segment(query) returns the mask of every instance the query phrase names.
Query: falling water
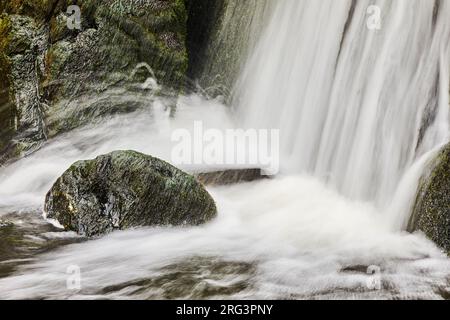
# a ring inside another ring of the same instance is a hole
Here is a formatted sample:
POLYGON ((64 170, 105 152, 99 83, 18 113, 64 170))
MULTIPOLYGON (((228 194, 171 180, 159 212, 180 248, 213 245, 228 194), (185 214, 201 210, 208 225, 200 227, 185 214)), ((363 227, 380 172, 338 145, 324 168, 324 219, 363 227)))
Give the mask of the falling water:
POLYGON ((388 206, 401 178, 418 157, 448 139, 448 68, 450 52, 450 1, 398 0, 394 1, 344 0, 336 1, 280 0, 261 40, 236 87, 236 104, 246 126, 281 129, 284 171, 289 173, 302 172, 310 173, 328 182, 343 194, 353 199, 374 201, 381 209, 388 206), (373 10, 379 10, 381 20, 378 26, 370 26, 376 17, 373 10))

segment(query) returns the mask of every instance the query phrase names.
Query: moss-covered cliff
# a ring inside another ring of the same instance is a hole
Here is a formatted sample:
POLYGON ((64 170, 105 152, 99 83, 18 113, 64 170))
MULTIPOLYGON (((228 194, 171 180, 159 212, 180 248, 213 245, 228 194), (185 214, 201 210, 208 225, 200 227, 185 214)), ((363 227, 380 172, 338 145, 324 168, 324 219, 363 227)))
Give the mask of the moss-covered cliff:
POLYGON ((0 16, 0 156, 4 151, 8 142, 14 134, 14 122, 15 114, 14 105, 10 102, 9 95, 9 79, 7 75, 10 74, 10 64, 6 54, 7 46, 9 42, 8 35, 9 37, 10 23, 8 17, 0 16))
MULTIPOLYGON (((152 0, 144 1, 122 0, 89 0, 79 1, 57 0, 8 0, 0 3, 0 126, 0 164, 13 157, 33 151, 48 137, 80 125, 93 114, 78 118, 76 110, 68 110, 66 101, 73 101, 86 94, 98 94, 116 86, 124 86, 128 83, 144 81, 148 76, 155 76, 159 83, 178 91, 184 84, 188 63, 188 57, 185 44, 187 15, 184 0, 152 0), (80 8, 81 28, 69 28, 68 21, 72 16, 67 11, 68 5, 77 4, 80 8), (139 63, 151 67, 146 71, 136 73, 134 77, 130 78, 132 72, 139 63), (72 122, 67 119, 71 115, 78 120, 72 122)), ((105 110, 116 110, 114 100, 108 100, 105 110)), ((91 111, 90 106, 83 106, 91 111)))
POLYGON ((409 223, 408 229, 410 232, 419 230, 425 233, 425 235, 436 243, 440 247, 450 255, 450 144, 446 145, 432 162, 421 179, 417 196, 412 216, 409 223))
POLYGON ((227 0, 218 0, 214 1, 204 0, 186 0, 186 5, 188 13, 188 19, 187 24, 188 28, 187 41, 187 45, 189 52, 189 65, 188 74, 193 79, 201 78, 206 65, 205 61, 208 60, 209 51, 209 47, 211 43, 220 31, 220 27, 222 22, 222 18, 227 6, 227 0))
POLYGON ((48 218, 55 219, 68 230, 74 231, 90 237, 107 233, 116 230, 122 230, 138 226, 200 225, 214 218, 217 213, 215 202, 206 190, 193 176, 189 175, 159 159, 133 151, 116 151, 109 154, 100 156, 93 160, 80 161, 72 165, 55 183, 47 195, 45 207, 48 218))

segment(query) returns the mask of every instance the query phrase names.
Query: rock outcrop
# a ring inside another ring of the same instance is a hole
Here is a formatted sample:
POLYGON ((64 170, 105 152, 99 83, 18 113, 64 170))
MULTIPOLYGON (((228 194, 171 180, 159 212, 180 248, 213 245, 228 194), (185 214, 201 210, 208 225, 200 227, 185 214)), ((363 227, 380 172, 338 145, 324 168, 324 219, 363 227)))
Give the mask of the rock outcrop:
POLYGON ((201 184, 192 176, 185 173, 165 162, 156 158, 132 151, 117 151, 109 154, 100 156, 93 160, 80 161, 71 166, 56 182, 47 195, 45 209, 48 218, 57 220, 66 229, 89 237, 104 234, 112 231, 142 226, 161 226, 200 225, 214 218, 216 214, 216 207, 214 201, 201 184))
POLYGON ((78 1, 56 0, 17 0, 0 2, 0 164, 11 158, 24 155, 36 149, 48 138, 81 125, 98 116, 110 112, 128 112, 137 106, 122 99, 88 99, 93 96, 100 96, 112 88, 126 88, 128 84, 144 82, 148 78, 157 78, 158 82, 177 92, 183 87, 188 63, 188 58, 185 44, 187 15, 184 0, 152 0, 144 1, 122 0, 92 0, 78 1), (80 11, 80 24, 74 27, 73 12, 67 12, 69 5, 78 4, 80 11), (147 67, 135 69, 141 64, 147 67))
POLYGON ((411 232, 419 230, 425 233, 425 235, 436 243, 440 247, 450 255, 450 144, 441 150, 437 156, 432 162, 420 181, 419 188, 412 216, 409 223, 408 230, 411 232))
POLYGON ((247 182, 251 182, 269 178, 270 177, 264 174, 261 169, 255 169, 237 169, 218 171, 198 173, 194 175, 202 184, 207 185, 214 185, 218 186, 223 185, 228 185, 242 183, 247 182))

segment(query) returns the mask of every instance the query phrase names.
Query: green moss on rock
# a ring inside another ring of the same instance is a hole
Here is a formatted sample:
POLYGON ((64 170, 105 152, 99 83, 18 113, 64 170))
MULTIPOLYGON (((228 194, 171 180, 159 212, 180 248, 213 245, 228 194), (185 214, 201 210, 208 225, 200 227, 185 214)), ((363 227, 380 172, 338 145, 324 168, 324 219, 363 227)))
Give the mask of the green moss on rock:
POLYGON ((142 226, 162 226, 197 225, 205 223, 215 217, 217 211, 214 201, 201 184, 193 177, 159 159, 133 151, 117 151, 109 154, 100 156, 93 160, 80 161, 72 165, 56 182, 46 197, 45 209, 48 218, 55 219, 67 229, 89 237, 104 234, 112 231, 142 226))
POLYGON ((425 233, 425 235, 436 243, 440 247, 450 255, 450 144, 441 150, 437 157, 433 160, 428 169, 421 179, 417 196, 412 216, 409 223, 408 229, 410 232, 419 230, 425 233))
POLYGON ((0 164, 7 160, 36 150, 45 139, 95 120, 95 116, 103 116, 110 112, 124 112, 137 109, 132 102, 128 108, 119 98, 86 105, 88 97, 121 88, 127 88, 144 81, 147 77, 155 75, 159 84, 171 89, 175 94, 183 90, 188 62, 185 43, 187 14, 183 0, 151 0, 145 1, 123 0, 13 0, 0 2, 0 98, 0 164), (73 4, 79 5, 81 10, 81 29, 70 30, 67 26, 67 7, 73 4), (149 66, 153 72, 137 72, 134 77, 130 77, 134 68, 143 63, 149 66), (85 110, 80 110, 80 104, 85 110), (103 110, 93 110, 99 107, 103 110))
POLYGON ((120 99, 103 99, 86 106, 86 95, 107 93, 108 88, 127 87, 130 82, 144 82, 147 77, 154 75, 160 84, 179 92, 184 86, 188 61, 185 43, 187 14, 182 1, 176 0, 153 0, 138 2, 130 0, 87 0, 80 3, 81 13, 81 30, 68 30, 66 26, 67 16, 64 11, 55 10, 50 21, 50 46, 46 53, 45 73, 42 83, 43 91, 50 107, 46 115, 47 128, 50 137, 83 124, 109 112, 135 110, 135 103, 130 103, 130 107, 124 107, 120 99), (152 69, 153 73, 138 71, 133 78, 129 78, 135 68, 143 63, 152 69))
POLYGON ((178 0, 153 0, 136 2, 131 0, 87 0, 79 3, 81 11, 81 30, 70 31, 65 26, 67 15, 64 11, 54 10, 50 22, 50 37, 52 45, 58 46, 59 41, 71 42, 71 46, 66 48, 65 52, 50 49, 46 59, 49 72, 46 77, 44 84, 50 88, 49 98, 60 99, 74 94, 83 90, 80 85, 89 91, 92 86, 108 84, 110 75, 119 72, 128 76, 136 65, 143 62, 148 64, 153 70, 161 83, 178 90, 183 86, 188 62, 185 44, 187 15, 183 3, 178 0), (65 61, 64 65, 52 66, 52 61, 65 61))

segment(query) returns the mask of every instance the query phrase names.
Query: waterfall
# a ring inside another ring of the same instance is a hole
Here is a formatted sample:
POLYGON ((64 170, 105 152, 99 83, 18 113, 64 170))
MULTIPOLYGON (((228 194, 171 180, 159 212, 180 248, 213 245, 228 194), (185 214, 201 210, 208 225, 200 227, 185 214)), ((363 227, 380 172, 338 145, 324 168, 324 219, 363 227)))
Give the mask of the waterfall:
POLYGON ((140 106, 130 113, 118 112, 50 139, 38 151, 0 169, 0 299, 287 299, 444 299, 449 297, 450 258, 423 234, 400 232, 416 192, 419 178, 428 162, 449 138, 450 0, 229 0, 217 1, 205 0, 209 5, 224 4, 224 12, 207 42, 206 52, 197 57, 200 85, 204 79, 207 86, 234 86, 229 105, 202 93, 180 94, 176 99, 152 77, 131 87, 118 85, 113 90, 87 92, 83 105, 93 108, 117 98, 122 105, 140 106), (118 230, 108 235, 87 241, 73 233, 54 228, 41 217, 45 197, 52 185, 75 161, 92 158, 116 150, 135 150, 168 161, 187 172, 193 168, 173 160, 173 133, 181 129, 196 140, 195 122, 219 131, 247 128, 280 130, 281 174, 269 179, 223 186, 206 186, 218 205, 218 218, 202 226, 155 227, 118 230), (72 276, 72 267, 79 267, 82 287, 71 291, 67 285, 72 276))
MULTIPOLYGON (((270 0, 226 0, 208 1, 196 0, 198 5, 204 8, 206 16, 217 19, 209 23, 202 20, 205 29, 195 30, 193 37, 207 37, 203 48, 192 48, 190 53, 195 55, 191 58, 191 75, 198 78, 199 83, 206 88, 209 93, 213 95, 219 94, 227 96, 249 54, 255 47, 258 37, 263 29, 263 24, 272 11, 276 1, 270 0)), ((194 19, 195 24, 199 23, 194 19)))
POLYGON ((450 1, 392 0, 279 0, 256 47, 240 77, 234 93, 234 104, 245 127, 280 129, 282 169, 285 173, 308 173, 320 178, 349 198, 374 202, 378 207, 385 208, 390 204, 401 179, 420 157, 448 139, 448 105, 450 38, 450 1))

